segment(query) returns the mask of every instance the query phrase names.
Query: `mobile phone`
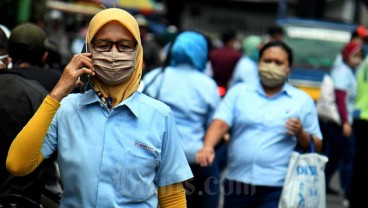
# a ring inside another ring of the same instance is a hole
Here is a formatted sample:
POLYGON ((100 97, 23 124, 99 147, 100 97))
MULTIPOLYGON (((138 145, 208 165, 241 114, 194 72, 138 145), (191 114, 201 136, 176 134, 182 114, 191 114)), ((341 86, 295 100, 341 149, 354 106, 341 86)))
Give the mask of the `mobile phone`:
MULTIPOLYGON (((80 92, 83 93, 89 89, 90 77, 90 75, 86 74, 82 74, 79 78, 80 81, 84 83, 84 85, 80 87, 80 92)), ((82 48, 81 53, 89 53, 89 50, 88 43, 84 43, 82 48)))

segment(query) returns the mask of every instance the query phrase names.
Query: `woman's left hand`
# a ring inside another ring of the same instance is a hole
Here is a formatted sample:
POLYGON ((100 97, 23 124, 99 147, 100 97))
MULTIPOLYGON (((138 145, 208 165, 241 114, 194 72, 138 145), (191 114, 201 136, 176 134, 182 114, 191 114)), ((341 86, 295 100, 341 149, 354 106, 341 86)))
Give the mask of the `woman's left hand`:
POLYGON ((349 138, 352 134, 352 129, 351 125, 347 122, 343 123, 343 129, 342 127, 343 131, 343 136, 347 138, 349 138))
POLYGON ((302 132, 303 128, 301 123, 297 118, 293 117, 292 117, 286 122, 285 126, 287 130, 288 134, 295 136, 301 135, 299 134, 302 132))

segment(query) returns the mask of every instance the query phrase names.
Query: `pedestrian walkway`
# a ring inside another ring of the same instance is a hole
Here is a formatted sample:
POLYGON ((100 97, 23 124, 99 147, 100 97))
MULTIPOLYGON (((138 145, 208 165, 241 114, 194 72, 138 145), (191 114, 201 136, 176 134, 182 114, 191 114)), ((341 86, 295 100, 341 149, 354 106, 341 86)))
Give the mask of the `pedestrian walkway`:
POLYGON ((338 171, 333 177, 331 181, 331 188, 333 188, 335 190, 339 190, 340 192, 340 194, 338 195, 333 195, 329 194, 325 196, 327 196, 326 202, 327 200, 327 207, 325 208, 346 208, 349 206, 344 204, 344 199, 339 183, 339 176, 338 171))

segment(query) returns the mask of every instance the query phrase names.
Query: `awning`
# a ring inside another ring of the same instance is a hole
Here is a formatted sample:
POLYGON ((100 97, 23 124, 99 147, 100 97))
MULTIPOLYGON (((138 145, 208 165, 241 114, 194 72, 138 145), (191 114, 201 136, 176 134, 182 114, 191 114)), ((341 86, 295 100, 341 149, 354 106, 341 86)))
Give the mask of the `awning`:
POLYGON ((118 0, 119 5, 118 6, 122 8, 134 10, 139 11, 139 12, 144 14, 153 13, 156 11, 155 4, 155 2, 151 0, 118 0))
POLYGON ((97 5, 89 3, 69 3, 58 1, 54 1, 48 0, 46 6, 48 7, 46 8, 58 10, 65 12, 75 13, 89 15, 93 15, 97 13, 102 10, 102 7, 100 7, 97 5))
POLYGON ((134 12, 149 15, 149 14, 158 13, 159 11, 157 7, 157 2, 154 0, 76 0, 76 2, 81 2, 90 3, 94 4, 98 6, 103 5, 107 8, 115 7, 120 8, 127 10, 134 11, 134 12))
POLYGON ((102 5, 108 8, 115 7, 124 9, 135 13, 139 13, 147 15, 160 12, 157 7, 157 3, 153 0, 76 0, 73 2, 68 2, 70 3, 60 1, 52 0, 47 0, 47 7, 50 9, 54 9, 66 12, 78 13, 82 14, 93 15, 102 10, 102 5))

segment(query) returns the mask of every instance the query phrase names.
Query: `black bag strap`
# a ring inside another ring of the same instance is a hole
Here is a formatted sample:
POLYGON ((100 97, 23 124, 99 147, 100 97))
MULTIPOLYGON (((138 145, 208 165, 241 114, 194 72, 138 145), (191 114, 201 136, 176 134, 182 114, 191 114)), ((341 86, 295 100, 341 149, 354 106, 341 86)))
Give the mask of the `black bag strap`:
POLYGON ((41 205, 38 204, 32 200, 25 196, 14 194, 3 194, 5 195, 0 195, 0 206, 3 207, 26 208, 24 207, 31 208, 41 208, 41 205))
MULTIPOLYGON (((173 46, 176 39, 176 37, 173 42, 170 43, 166 56, 166 58, 161 69, 160 70, 151 80, 150 82, 144 85, 144 88, 142 92, 147 95, 149 95, 147 92, 148 88, 155 82, 160 75, 162 75, 163 77, 161 82, 160 83, 160 88, 159 86, 158 91, 156 95, 157 96, 154 96, 155 99, 159 99, 160 94, 162 85, 164 81, 164 74, 165 69, 169 66, 171 59, 171 54, 172 46, 173 46)), ((153 97, 152 95, 151 97, 153 97)))

